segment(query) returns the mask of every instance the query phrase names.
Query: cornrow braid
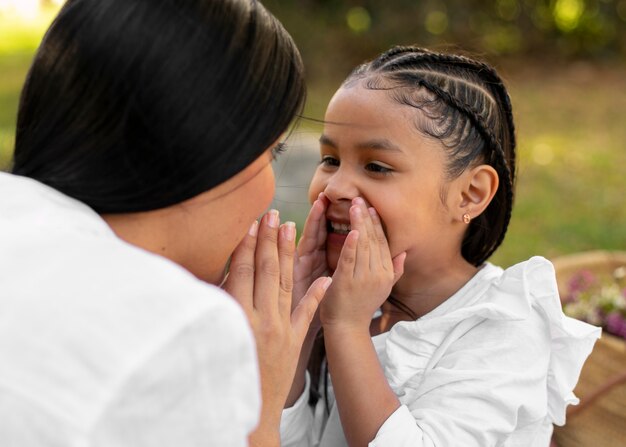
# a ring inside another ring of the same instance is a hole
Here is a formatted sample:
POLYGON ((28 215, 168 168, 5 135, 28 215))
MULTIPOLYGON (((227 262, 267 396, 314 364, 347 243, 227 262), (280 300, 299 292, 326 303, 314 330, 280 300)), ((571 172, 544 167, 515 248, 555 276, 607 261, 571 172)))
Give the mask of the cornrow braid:
MULTIPOLYGON (((416 47, 406 46, 397 46, 392 48, 378 57, 378 58, 371 62, 371 67, 373 70, 377 70, 384 64, 391 59, 403 54, 410 53, 415 53, 424 51, 416 47)), ((364 64, 365 66, 369 64, 364 64)))
POLYGON ((349 76, 344 85, 363 79, 367 88, 391 90, 394 100, 421 110, 427 121, 420 130, 430 136, 442 141, 449 155, 448 172, 451 177, 457 176, 473 164, 483 162, 488 163, 496 169, 501 180, 493 200, 484 212, 472 221, 463 241, 462 254, 471 263, 478 266, 488 259, 503 241, 511 216, 514 197, 515 174, 515 131, 510 98, 501 78, 493 67, 465 56, 437 53, 417 47, 399 46, 391 49, 374 60, 359 67, 349 76))

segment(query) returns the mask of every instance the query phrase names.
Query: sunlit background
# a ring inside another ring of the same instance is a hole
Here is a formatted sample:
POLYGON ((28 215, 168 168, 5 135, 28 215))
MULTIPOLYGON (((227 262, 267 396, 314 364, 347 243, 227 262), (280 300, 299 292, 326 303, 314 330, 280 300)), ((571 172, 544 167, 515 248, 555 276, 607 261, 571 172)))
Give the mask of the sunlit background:
POLYGON ((60 6, 65 0, 49 0, 47 3, 40 0, 0 0, 0 13, 7 15, 11 15, 15 18, 29 21, 37 19, 42 10, 46 6, 60 6))
MULTIPOLYGON (((316 164, 315 141, 322 129, 313 121, 323 118, 324 109, 334 90, 354 66, 395 44, 416 44, 428 47, 468 51, 496 65, 507 81, 512 96, 519 140, 519 179, 515 211, 507 239, 494 258, 495 262, 508 265, 536 254, 551 256, 593 249, 624 250, 626 246, 626 104, 626 0, 265 0, 264 4, 282 21, 301 49, 306 68, 309 88, 305 118, 290 140, 290 149, 277 166, 278 187, 275 204, 282 210, 284 219, 294 219, 301 225, 307 211, 306 186, 316 164)), ((8 167, 14 143, 15 123, 19 93, 34 51, 63 0, 0 0, 0 169, 8 167)))

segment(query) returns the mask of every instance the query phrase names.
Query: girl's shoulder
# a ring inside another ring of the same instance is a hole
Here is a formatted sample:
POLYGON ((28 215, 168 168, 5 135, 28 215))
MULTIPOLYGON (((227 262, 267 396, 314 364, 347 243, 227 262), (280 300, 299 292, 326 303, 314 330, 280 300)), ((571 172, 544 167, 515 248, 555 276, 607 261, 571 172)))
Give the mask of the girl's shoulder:
POLYGON ((431 312, 418 320, 420 326, 427 330, 430 325, 440 325, 444 323, 455 324, 467 318, 483 318, 493 320, 522 320, 528 318, 532 308, 538 304, 551 309, 550 314, 560 310, 560 304, 554 268, 550 261, 538 256, 504 269, 488 262, 483 265, 474 276, 459 290, 447 300, 431 312))

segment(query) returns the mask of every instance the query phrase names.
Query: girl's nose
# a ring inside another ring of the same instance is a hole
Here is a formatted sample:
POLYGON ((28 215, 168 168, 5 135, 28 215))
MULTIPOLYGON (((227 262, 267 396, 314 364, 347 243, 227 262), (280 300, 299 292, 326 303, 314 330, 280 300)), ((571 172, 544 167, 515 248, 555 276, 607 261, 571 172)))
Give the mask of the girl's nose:
POLYGON ((340 168, 329 178, 324 190, 325 195, 331 202, 350 201, 355 197, 359 196, 359 192, 358 188, 349 172, 340 168))

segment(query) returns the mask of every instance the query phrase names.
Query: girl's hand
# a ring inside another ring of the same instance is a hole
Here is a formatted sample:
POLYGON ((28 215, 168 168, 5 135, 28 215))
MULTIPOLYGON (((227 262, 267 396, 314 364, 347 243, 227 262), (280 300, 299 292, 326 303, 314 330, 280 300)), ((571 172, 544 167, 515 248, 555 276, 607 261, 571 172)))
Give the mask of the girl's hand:
POLYGON ((374 313, 388 297, 392 287, 402 274, 406 255, 405 251, 392 259, 380 219, 374 208, 368 208, 362 198, 355 198, 350 209, 351 230, 345 241, 333 279, 333 283, 320 307, 320 316, 323 326, 344 327, 368 329, 374 313))
POLYGON ((325 277, 316 279, 292 311, 292 296, 296 225, 290 222, 280 226, 278 212, 273 209, 263 217, 260 224, 255 221, 247 234, 232 255, 229 274, 224 287, 241 305, 250 322, 256 341, 261 380, 262 408, 260 425, 250 438, 251 444, 266 445, 279 445, 279 428, 281 413, 291 386, 302 345, 310 323, 331 280, 325 277))
MULTIPOLYGON (((328 200, 321 192, 313 204, 304 225, 303 232, 297 247, 294 271, 294 280, 293 299, 292 306, 296 306, 314 281, 326 273, 328 269, 326 257, 326 243, 327 231, 325 214, 328 200)), ((321 325, 319 321, 319 316, 317 313, 310 326, 311 333, 317 333, 321 325)))

